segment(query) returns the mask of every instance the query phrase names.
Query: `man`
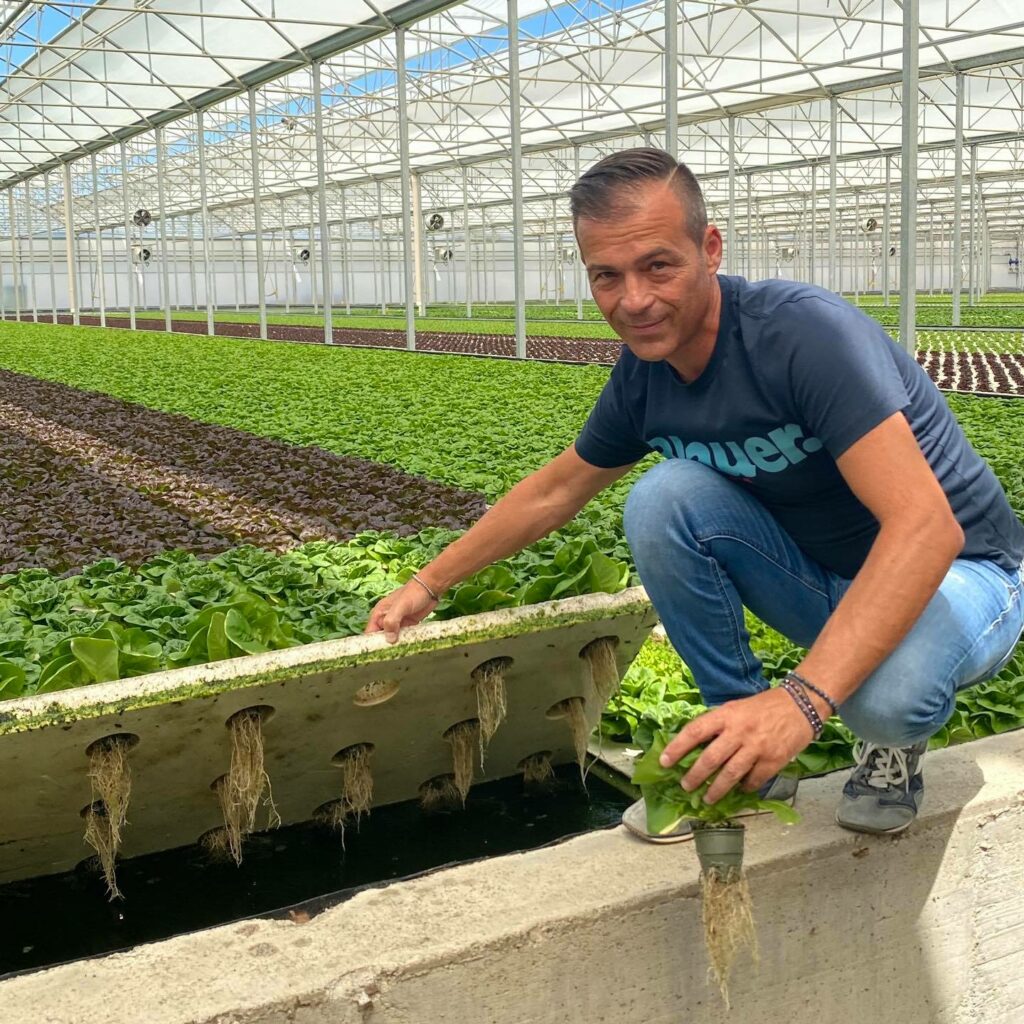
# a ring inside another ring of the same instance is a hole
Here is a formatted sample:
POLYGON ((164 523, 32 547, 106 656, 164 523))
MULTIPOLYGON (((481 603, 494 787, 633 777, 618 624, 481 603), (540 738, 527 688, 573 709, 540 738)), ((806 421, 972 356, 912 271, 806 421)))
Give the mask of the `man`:
MULTIPOLYGON (((924 789, 920 763, 928 740, 952 715, 957 690, 993 675, 1009 659, 1024 625, 1021 573, 1024 533, 993 473, 969 445, 943 398, 917 363, 872 320, 830 292, 793 282, 719 277, 722 236, 707 220, 700 187, 688 169, 657 149, 639 149, 610 155, 585 173, 570 192, 575 229, 595 301, 626 346, 575 445, 514 487, 473 528, 374 610, 366 631, 384 630, 390 641, 434 608, 434 595, 565 523, 654 448, 666 457, 638 479, 625 508, 625 530, 639 573, 672 642, 693 673, 709 711, 686 726, 667 748, 662 762, 671 764, 702 743, 704 752, 682 782, 690 790, 718 771, 705 799, 711 804, 734 786, 779 798, 793 798, 796 782, 777 774, 812 740, 834 707, 858 738, 855 768, 843 791, 836 818, 839 825, 864 832, 898 832, 914 821, 924 789), (809 651, 785 686, 769 689, 744 627, 743 606, 809 651)), ((634 805, 623 820, 645 835, 642 807, 634 805)), ((685 839, 690 825, 682 820, 670 833, 650 839, 685 839)))

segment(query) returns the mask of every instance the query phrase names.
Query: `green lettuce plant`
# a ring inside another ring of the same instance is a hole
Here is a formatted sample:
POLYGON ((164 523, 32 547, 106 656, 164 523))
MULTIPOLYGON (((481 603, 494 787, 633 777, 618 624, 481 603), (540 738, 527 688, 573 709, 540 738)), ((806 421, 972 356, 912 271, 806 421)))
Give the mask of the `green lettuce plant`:
POLYGON ((669 830, 682 818, 694 819, 712 825, 724 824, 744 811, 772 811, 784 824, 796 824, 801 816, 789 805, 780 801, 763 799, 756 792, 749 793, 733 788, 713 804, 705 803, 704 798, 714 779, 714 774, 697 788, 688 792, 681 787, 681 781, 703 752, 704 747, 697 747, 671 767, 662 767, 659 758, 675 734, 662 729, 653 732, 650 746, 635 764, 632 781, 640 787, 647 809, 647 826, 652 833, 661 833, 669 830))

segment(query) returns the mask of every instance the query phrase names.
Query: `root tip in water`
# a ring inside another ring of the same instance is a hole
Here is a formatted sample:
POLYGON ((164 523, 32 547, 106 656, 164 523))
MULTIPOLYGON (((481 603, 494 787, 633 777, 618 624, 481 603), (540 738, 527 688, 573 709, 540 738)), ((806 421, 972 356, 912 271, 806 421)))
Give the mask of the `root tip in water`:
POLYGON ((454 785, 460 796, 463 806, 472 784, 474 771, 474 751, 481 742, 482 731, 480 720, 470 719, 454 725, 444 733, 444 737, 451 747, 453 768, 452 773, 454 785))
POLYGON ((430 812, 449 810, 462 806, 463 800, 459 791, 455 784, 454 776, 450 774, 435 777, 422 784, 419 791, 420 806, 423 811, 430 812))

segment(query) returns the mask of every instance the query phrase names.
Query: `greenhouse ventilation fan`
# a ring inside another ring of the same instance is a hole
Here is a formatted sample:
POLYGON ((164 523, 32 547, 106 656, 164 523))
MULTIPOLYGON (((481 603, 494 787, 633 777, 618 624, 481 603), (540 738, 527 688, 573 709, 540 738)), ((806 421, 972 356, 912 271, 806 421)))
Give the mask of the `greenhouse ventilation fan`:
POLYGON ((449 263, 453 261, 454 257, 453 250, 449 248, 437 248, 434 252, 434 263, 449 263))
POLYGON ((294 262, 297 264, 307 264, 310 262, 311 252, 308 247, 303 247, 296 250, 294 254, 294 262))
POLYGON ((142 245, 132 245, 132 262, 139 266, 144 266, 149 264, 152 258, 152 252, 150 248, 142 245))
POLYGON ((152 221, 152 217, 148 209, 142 208, 138 208, 132 216, 132 223, 139 227, 145 227, 150 225, 152 221))
POLYGON ((784 245, 779 250, 779 258, 785 262, 793 262, 797 253, 796 247, 791 245, 784 245))
POLYGON ((433 231, 437 231, 444 227, 444 217, 439 213, 430 214, 427 224, 428 230, 433 231))
POLYGON ((872 233, 878 228, 878 220, 874 217, 868 217, 864 224, 864 231, 867 233, 872 233))
POLYGON ((561 261, 563 264, 570 265, 576 262, 577 256, 577 249, 572 246, 566 246, 561 248, 561 261))

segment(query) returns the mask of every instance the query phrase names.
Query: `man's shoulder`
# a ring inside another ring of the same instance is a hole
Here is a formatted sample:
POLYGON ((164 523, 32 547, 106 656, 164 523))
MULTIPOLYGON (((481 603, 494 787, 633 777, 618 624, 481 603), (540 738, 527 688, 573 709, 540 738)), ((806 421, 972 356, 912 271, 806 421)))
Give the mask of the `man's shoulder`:
POLYGON ((835 293, 815 285, 784 279, 774 278, 753 282, 740 278, 727 278, 735 289, 737 310, 742 317, 756 321, 767 321, 780 317, 787 319, 846 317, 859 317, 864 315, 835 293))

